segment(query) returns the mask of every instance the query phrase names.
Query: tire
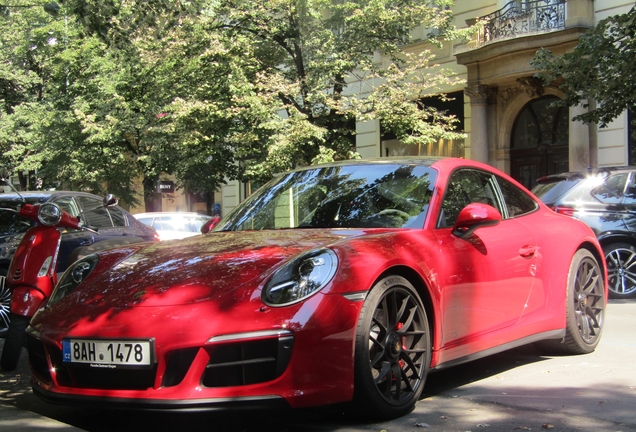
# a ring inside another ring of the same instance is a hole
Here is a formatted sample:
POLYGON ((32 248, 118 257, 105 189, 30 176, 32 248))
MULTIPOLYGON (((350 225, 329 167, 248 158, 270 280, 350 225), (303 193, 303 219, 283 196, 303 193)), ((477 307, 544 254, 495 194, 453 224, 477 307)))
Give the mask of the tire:
POLYGON ((6 277, 8 272, 7 268, 0 268, 0 338, 6 337, 8 331, 10 320, 10 312, 11 294, 7 285, 6 281, 6 277))
POLYGON ((603 327, 606 304, 604 292, 604 285, 603 272, 596 258, 588 250, 581 249, 576 252, 571 263, 569 272, 566 299, 566 334, 562 341, 545 341, 535 344, 541 351, 547 354, 587 354, 594 351, 600 340, 603 327))
POLYGON ((369 293, 364 303, 358 324, 355 346, 354 375, 354 393, 353 404, 357 412, 365 416, 383 419, 395 418, 406 414, 412 410, 422 392, 431 361, 431 341, 426 311, 414 287, 405 278, 398 276, 389 276, 377 283, 369 293))
POLYGON ((624 243, 615 243, 607 245, 603 248, 608 268, 609 296, 616 299, 632 298, 636 297, 636 248, 630 244, 624 243))
POLYGON ((25 332, 31 318, 18 315, 11 314, 11 321, 0 359, 0 365, 4 371, 12 371, 16 369, 21 353, 22 349, 25 344, 26 338, 26 334, 25 332))

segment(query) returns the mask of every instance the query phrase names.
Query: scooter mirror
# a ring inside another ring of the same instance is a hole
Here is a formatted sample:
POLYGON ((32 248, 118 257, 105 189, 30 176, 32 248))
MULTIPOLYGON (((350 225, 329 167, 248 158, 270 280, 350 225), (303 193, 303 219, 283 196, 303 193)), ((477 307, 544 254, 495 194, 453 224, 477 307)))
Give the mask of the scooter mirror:
POLYGON ((38 220, 44 225, 48 226, 52 226, 57 225, 60 221, 62 217, 62 211, 60 207, 56 204, 52 203, 42 203, 38 211, 38 220))
POLYGON ((111 207, 118 204, 118 199, 115 195, 111 194, 107 194, 105 198, 104 196, 103 205, 107 207, 111 207))

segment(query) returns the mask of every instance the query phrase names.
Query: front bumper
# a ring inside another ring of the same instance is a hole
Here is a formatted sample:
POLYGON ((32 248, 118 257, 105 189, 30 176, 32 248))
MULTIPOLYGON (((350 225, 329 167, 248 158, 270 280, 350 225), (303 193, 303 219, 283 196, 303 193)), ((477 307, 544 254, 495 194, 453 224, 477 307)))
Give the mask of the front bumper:
MULTIPOLYGON (((151 368, 142 369, 93 367, 89 364, 74 364, 63 362, 61 340, 71 332, 77 337, 87 338, 99 336, 122 339, 140 336, 136 334, 105 334, 103 329, 124 328, 111 323, 99 325, 93 320, 91 330, 84 332, 80 324, 63 331, 54 328, 53 321, 41 320, 26 332, 34 393, 50 402, 134 408, 179 410, 216 410, 237 407, 289 406, 293 408, 330 404, 348 401, 353 397, 353 355, 356 325, 361 302, 351 301, 340 295, 318 295, 294 309, 292 314, 282 319, 283 309, 270 310, 270 314, 277 315, 263 331, 263 312, 254 312, 261 319, 252 321, 243 313, 241 332, 210 338, 200 335, 220 333, 200 324, 177 336, 168 331, 156 333, 156 361, 151 368)), ((159 309, 146 308, 147 317, 159 315, 164 322, 171 321, 166 314, 159 313, 159 309)), ((181 317, 186 316, 180 308, 170 308, 171 313, 181 317)), ((117 317, 118 322, 135 311, 131 310, 117 317)), ((214 324, 227 329, 228 319, 214 324)), ((139 322, 144 322, 138 310, 135 315, 139 322)), ((172 324, 175 331, 186 327, 172 324)))

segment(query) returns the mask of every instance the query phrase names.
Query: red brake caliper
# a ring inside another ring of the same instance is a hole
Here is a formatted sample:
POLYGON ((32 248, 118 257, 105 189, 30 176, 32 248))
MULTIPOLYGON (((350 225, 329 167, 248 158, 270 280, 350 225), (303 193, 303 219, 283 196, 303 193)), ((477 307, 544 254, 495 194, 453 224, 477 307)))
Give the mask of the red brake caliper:
MULTIPOLYGON (((398 322, 396 326, 396 330, 400 331, 403 327, 403 323, 399 322, 398 322)), ((398 365, 399 363, 400 368, 403 368, 405 363, 404 362, 402 359, 398 360, 398 365)), ((406 349, 405 344, 406 337, 402 337, 402 349, 406 349)))

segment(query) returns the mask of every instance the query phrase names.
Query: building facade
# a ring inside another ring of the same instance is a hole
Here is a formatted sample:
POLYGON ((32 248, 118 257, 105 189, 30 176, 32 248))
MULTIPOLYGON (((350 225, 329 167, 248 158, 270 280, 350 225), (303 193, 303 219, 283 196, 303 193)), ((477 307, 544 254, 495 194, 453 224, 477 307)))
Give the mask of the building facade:
MULTIPOLYGON (((406 146, 383 132, 379 121, 370 121, 357 124, 356 148, 363 158, 403 155, 434 155, 463 157, 487 163, 511 175, 530 189, 538 177, 554 173, 584 169, 588 167, 621 166, 630 164, 630 144, 629 113, 625 113, 605 128, 571 121, 574 116, 583 112, 583 107, 567 108, 554 106, 553 102, 563 98, 563 93, 556 84, 545 85, 534 76, 536 72, 529 63, 539 48, 544 47, 558 55, 573 50, 581 35, 605 17, 628 12, 635 3, 617 0, 456 0, 454 10, 458 29, 469 26, 478 21, 486 23, 472 40, 445 44, 440 49, 418 40, 418 33, 424 29, 413 29, 414 42, 405 47, 407 51, 416 53, 427 49, 432 50, 440 66, 453 70, 465 83, 446 90, 455 100, 447 106, 441 107, 456 115, 466 136, 464 140, 420 147, 406 146)), ((223 217, 249 194, 245 184, 231 182, 223 186, 219 194, 223 217)))

